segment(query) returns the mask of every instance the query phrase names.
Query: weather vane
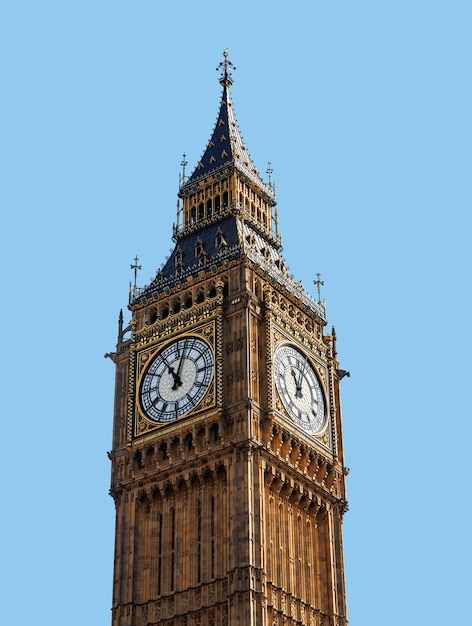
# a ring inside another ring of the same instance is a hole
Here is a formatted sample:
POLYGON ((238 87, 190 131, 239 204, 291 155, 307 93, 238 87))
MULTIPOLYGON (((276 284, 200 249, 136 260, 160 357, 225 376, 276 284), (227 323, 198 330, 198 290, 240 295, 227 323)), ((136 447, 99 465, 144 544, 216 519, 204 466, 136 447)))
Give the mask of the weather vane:
POLYGON ((137 264, 138 260, 140 259, 136 256, 134 259, 134 264, 130 264, 130 268, 134 270, 134 284, 133 291, 134 295, 136 293, 137 285, 137 271, 142 269, 142 266, 137 264))
POLYGON ((314 285, 317 286, 318 292, 318 303, 321 304, 321 296, 320 287, 324 285, 324 281, 321 281, 320 278, 321 274, 318 272, 317 274, 316 272, 317 280, 313 281, 314 285))
POLYGON ((224 86, 228 86, 233 84, 231 73, 231 69, 236 71, 236 68, 228 58, 228 51, 226 47, 223 52, 224 60, 220 62, 216 69, 217 71, 221 70, 220 83, 224 86))

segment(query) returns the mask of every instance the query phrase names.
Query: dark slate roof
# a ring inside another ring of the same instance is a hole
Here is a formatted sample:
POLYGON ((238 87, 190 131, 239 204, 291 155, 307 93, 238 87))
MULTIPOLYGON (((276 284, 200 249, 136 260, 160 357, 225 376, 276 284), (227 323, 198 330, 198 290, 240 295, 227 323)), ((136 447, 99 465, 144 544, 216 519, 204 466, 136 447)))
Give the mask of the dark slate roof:
POLYGON ((197 246, 201 247, 203 256, 208 263, 217 262, 222 256, 226 256, 229 250, 233 249, 239 256, 239 239, 235 216, 229 216, 181 239, 175 247, 161 271, 162 275, 167 278, 176 274, 176 257, 181 254, 183 269, 196 274, 199 270, 199 257, 195 255, 197 246), (217 245, 217 239, 220 234, 222 241, 222 245, 217 245))
POLYGON ((171 254, 150 285, 138 290, 137 297, 131 300, 137 302, 140 298, 152 297, 156 294, 191 276, 195 277, 202 269, 206 271, 213 266, 217 267, 241 256, 241 244, 237 217, 231 215, 190 234, 178 241, 171 254))
POLYGON ((191 276, 196 277, 200 271, 214 268, 215 275, 218 267, 224 266, 228 267, 227 263, 244 255, 248 259, 253 262, 255 270, 274 284, 278 283, 304 302, 306 306, 323 319, 326 315, 322 304, 313 300, 305 291, 301 283, 296 283, 291 275, 279 250, 272 245, 246 222, 235 216, 231 215, 217 222, 208 225, 200 231, 189 234, 178 242, 168 259, 151 284, 139 290, 130 300, 133 305, 140 301, 145 304, 148 298, 158 299, 158 294, 162 292, 169 293, 171 288, 191 276), (176 268, 181 260, 180 270, 176 268), (197 250, 202 252, 196 255, 197 250))
POLYGON ((209 142, 197 166, 192 174, 182 187, 184 189, 208 175, 229 167, 235 168, 246 176, 259 187, 272 196, 272 192, 266 187, 251 159, 239 130, 234 113, 229 87, 230 80, 222 80, 223 89, 219 112, 215 126, 209 142))

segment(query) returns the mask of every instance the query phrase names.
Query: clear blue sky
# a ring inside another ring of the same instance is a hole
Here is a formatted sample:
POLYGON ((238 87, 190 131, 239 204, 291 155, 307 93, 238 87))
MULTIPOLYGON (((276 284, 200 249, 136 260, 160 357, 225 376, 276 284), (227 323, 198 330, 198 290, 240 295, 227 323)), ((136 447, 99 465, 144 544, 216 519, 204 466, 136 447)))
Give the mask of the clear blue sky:
POLYGON ((0 173, 3 359, 2 392, 2 623, 18 626, 37 624, 78 626, 110 624, 114 507, 108 493, 114 366, 103 354, 114 349, 119 309, 126 306, 133 256, 140 256, 140 284, 147 283, 170 251, 182 152, 193 169, 201 156, 216 119, 220 95, 216 67, 226 46, 237 69, 232 94, 239 125, 253 160, 262 173, 272 161, 285 257, 292 273, 315 296, 314 277, 321 271, 330 322, 336 326, 341 365, 352 373, 342 384, 350 511, 345 515, 344 536, 350 626, 444 625, 470 622, 470 364, 471 344, 470 277, 472 4, 468 1, 395 1, 207 2, 17 0, 0 7, 0 173))

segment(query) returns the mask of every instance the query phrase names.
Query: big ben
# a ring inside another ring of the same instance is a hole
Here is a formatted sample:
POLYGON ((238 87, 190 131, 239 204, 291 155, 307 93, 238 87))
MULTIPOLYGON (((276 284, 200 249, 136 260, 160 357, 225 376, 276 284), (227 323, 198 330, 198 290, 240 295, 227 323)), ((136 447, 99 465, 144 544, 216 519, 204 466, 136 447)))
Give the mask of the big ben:
POLYGON ((219 67, 222 94, 215 126, 202 156, 190 176, 181 175, 177 220, 173 227, 174 249, 149 286, 131 288, 129 326, 120 314, 117 350, 111 355, 116 366, 111 491, 116 509, 112 626, 347 626, 341 519, 347 509, 339 384, 345 372, 339 368, 334 328, 328 334, 325 307, 292 278, 283 256, 273 184, 263 182, 240 135, 230 94, 233 69, 226 49, 219 67))

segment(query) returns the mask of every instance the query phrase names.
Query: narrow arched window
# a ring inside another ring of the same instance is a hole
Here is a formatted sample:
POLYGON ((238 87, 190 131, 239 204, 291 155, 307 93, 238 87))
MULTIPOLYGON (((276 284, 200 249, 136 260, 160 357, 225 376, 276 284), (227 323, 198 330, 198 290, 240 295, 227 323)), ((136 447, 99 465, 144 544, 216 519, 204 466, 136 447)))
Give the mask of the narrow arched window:
POLYGON ((191 307, 193 302, 192 303, 192 298, 190 294, 187 296, 186 296, 184 305, 186 309, 192 308, 191 307))

